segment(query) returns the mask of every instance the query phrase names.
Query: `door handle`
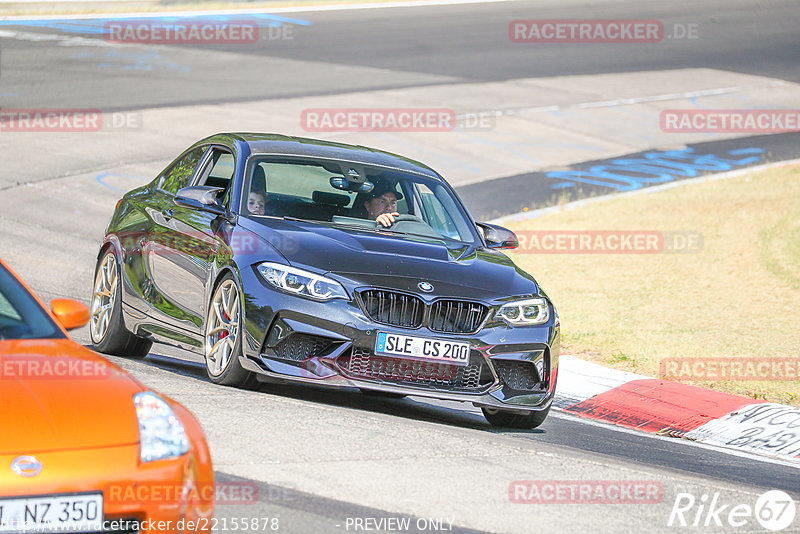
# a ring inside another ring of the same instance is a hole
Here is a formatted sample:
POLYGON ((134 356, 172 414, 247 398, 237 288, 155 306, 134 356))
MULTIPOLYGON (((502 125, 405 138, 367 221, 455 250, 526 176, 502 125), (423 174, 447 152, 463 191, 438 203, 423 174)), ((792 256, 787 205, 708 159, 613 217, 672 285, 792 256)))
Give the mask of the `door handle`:
POLYGON ((161 211, 162 215, 168 220, 172 218, 173 218, 174 214, 173 208, 172 210, 168 208, 161 211))

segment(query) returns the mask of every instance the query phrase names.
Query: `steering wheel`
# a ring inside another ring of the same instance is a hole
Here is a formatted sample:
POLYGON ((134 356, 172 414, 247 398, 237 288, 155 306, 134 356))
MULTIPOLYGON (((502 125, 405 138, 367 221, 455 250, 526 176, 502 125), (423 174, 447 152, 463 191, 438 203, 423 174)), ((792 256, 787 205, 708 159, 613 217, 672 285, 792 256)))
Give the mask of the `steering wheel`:
POLYGON ((394 222, 392 226, 398 223, 403 222, 414 222, 426 224, 420 217, 410 214, 400 214, 394 218, 394 222))
POLYGON ((392 232, 412 234, 420 236, 425 236, 435 238, 442 238, 441 234, 439 233, 422 219, 416 215, 408 214, 402 214, 394 218, 394 222, 389 228, 392 232))

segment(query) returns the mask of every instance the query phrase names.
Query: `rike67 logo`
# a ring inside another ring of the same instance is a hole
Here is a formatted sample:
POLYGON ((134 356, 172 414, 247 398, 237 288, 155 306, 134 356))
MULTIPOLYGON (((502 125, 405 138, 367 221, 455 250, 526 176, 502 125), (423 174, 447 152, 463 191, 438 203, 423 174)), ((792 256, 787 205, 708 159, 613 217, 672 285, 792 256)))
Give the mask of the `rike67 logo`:
MULTIPOLYGON (((758 528, 757 524, 768 531, 777 532, 793 527, 796 514, 796 504, 789 494, 779 490, 770 490, 759 496, 754 504, 725 502, 720 497, 720 491, 711 495, 704 493, 698 498, 693 493, 677 492, 667 525, 671 527, 682 527, 695 530, 699 527, 712 527, 723 528, 728 532, 741 527, 748 527, 747 531, 758 528)), ((789 532, 798 532, 795 528, 789 532)))

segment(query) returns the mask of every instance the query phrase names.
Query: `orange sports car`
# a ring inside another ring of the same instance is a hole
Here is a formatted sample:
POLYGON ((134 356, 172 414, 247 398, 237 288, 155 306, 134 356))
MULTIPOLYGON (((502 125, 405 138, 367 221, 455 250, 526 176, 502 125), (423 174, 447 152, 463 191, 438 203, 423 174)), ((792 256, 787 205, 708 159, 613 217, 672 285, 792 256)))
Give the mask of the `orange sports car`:
POLYGON ((91 317, 87 306, 64 298, 51 301, 52 315, 22 281, 0 259, 0 532, 210 532, 214 501, 213 470, 203 430, 189 411, 178 403, 145 387, 125 371, 70 339, 65 331, 85 325, 91 317))

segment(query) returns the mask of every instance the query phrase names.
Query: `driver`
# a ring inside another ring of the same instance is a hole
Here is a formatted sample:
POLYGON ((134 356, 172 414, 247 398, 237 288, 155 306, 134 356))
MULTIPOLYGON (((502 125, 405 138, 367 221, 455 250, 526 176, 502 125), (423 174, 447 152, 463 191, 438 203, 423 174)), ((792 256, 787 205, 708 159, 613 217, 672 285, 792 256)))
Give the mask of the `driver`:
POLYGON ((383 183, 379 183, 368 194, 367 198, 363 203, 369 219, 374 220, 379 224, 385 227, 391 226, 394 222, 396 217, 400 215, 397 211, 397 202, 403 198, 402 193, 396 191, 393 185, 383 183))

